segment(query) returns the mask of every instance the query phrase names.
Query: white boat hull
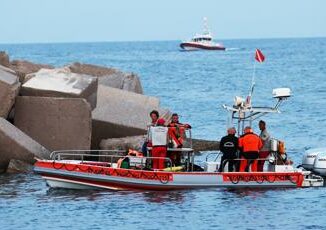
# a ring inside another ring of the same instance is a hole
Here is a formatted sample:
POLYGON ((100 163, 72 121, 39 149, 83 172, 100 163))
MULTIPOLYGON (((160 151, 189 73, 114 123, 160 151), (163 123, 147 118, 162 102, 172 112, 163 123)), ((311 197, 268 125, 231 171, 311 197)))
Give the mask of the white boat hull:
POLYGON ((186 42, 184 42, 180 44, 180 47, 184 50, 190 51, 201 50, 219 50, 224 51, 225 49, 225 47, 221 45, 206 43, 187 42, 186 42))
POLYGON ((79 189, 105 189, 116 190, 135 189, 158 190, 191 189, 197 188, 212 187, 241 188, 261 188, 302 187, 304 176, 301 172, 265 172, 241 173, 237 172, 223 173, 213 172, 215 173, 205 172, 171 172, 153 171, 122 169, 118 169, 107 167, 69 162, 70 163, 64 163, 49 161, 38 161, 35 166, 34 171, 42 176, 50 187, 58 188, 79 189))

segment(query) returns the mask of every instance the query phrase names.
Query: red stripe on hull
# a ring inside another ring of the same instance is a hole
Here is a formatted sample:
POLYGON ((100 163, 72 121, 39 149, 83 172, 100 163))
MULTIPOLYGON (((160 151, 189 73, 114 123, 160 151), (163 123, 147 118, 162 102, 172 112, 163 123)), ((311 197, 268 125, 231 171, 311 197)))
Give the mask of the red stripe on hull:
POLYGON ((79 182, 84 185, 86 184, 95 188, 99 188, 108 187, 115 188, 119 190, 127 190, 125 189, 131 190, 129 189, 138 190, 173 190, 188 189, 189 187, 184 186, 184 187, 165 185, 159 186, 142 184, 138 184, 127 182, 129 183, 119 182, 111 182, 113 181, 108 182, 104 182, 100 181, 77 178, 71 178, 66 176, 62 176, 56 175, 56 176, 44 174, 40 175, 48 178, 52 178, 53 180, 58 179, 62 179, 71 181, 71 183, 75 183, 78 184, 79 182))
POLYGON ((280 184, 290 182, 291 187, 301 187, 305 176, 298 172, 239 172, 221 173, 215 172, 211 173, 205 172, 171 172, 151 171, 127 169, 117 169, 102 165, 105 163, 94 163, 90 164, 74 162, 38 161, 35 165, 34 171, 39 174, 47 178, 53 178, 53 182, 57 178, 58 182, 62 181, 67 183, 85 185, 100 188, 132 189, 159 190, 189 189, 203 187, 217 187, 215 186, 226 187, 232 186, 241 187, 258 187, 263 183, 269 187, 276 187, 280 184), (258 184, 251 184, 255 182, 258 184), (273 185, 274 181, 277 183, 273 185))
POLYGON ((222 173, 223 177, 223 182, 231 182, 237 184, 235 183, 244 182, 250 182, 255 181, 259 183, 267 182, 271 183, 278 182, 290 181, 295 184, 298 186, 296 187, 302 187, 303 179, 304 181, 303 174, 296 172, 280 172, 276 173, 268 172, 260 173, 262 172, 255 172, 253 173, 222 173))
POLYGON ((47 169, 66 170, 71 172, 86 173, 90 173, 96 175, 100 175, 115 176, 125 178, 130 178, 147 180, 162 181, 173 181, 173 174, 169 172, 155 171, 136 170, 119 168, 114 168, 106 166, 107 167, 103 166, 103 163, 98 163, 98 165, 92 164, 79 164, 67 163, 51 161, 39 161, 35 163, 35 167, 45 168, 47 169))
POLYGON ((187 47, 192 48, 194 48, 206 50, 225 50, 225 47, 219 46, 211 46, 199 44, 191 43, 181 43, 180 46, 182 49, 186 49, 187 47))

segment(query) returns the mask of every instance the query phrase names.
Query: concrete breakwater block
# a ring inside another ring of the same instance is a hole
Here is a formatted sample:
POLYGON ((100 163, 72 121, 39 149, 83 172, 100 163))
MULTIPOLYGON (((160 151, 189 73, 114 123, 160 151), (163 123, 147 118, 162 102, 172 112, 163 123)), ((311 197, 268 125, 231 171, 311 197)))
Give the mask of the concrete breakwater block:
POLYGON ((169 112, 161 109, 159 109, 159 99, 154 97, 146 96, 109 87, 101 85, 99 85, 98 92, 98 104, 96 109, 92 113, 92 123, 93 127, 92 136, 92 148, 98 148, 102 139, 122 137, 140 135, 142 135, 146 133, 147 126, 150 120, 149 114, 153 109, 157 109, 165 113, 169 114, 169 112))
POLYGON ((5 67, 1 66, 0 67, 0 117, 2 117, 6 118, 8 115, 15 101, 15 99, 19 92, 20 84, 16 75, 9 69, 5 67))
POLYGON ((9 57, 7 53, 4 51, 0 51, 0 65, 7 67, 11 66, 10 65, 9 57))
POLYGON ((35 163, 34 156, 42 159, 46 159, 50 157, 50 152, 46 148, 42 146, 26 134, 10 123, 6 120, 0 117, 0 171, 5 171, 9 163, 10 159, 15 159, 30 163, 35 163))
POLYGON ((24 162, 19 160, 13 159, 10 160, 6 173, 24 173, 31 172, 33 169, 33 165, 29 163, 24 162))
POLYGON ((97 98, 97 78, 92 77, 88 75, 79 74, 73 73, 67 68, 63 68, 61 69, 42 69, 35 73, 26 76, 27 81, 22 85, 21 94, 23 96, 55 97, 82 98, 86 99, 90 104, 92 108, 96 108, 97 98))
POLYGON ((103 150, 124 150, 133 149, 139 151, 141 151, 143 143, 144 143, 146 136, 144 135, 137 135, 139 136, 134 136, 118 138, 105 139, 100 142, 100 149, 103 150))
MULTIPOLYGON (((100 149, 103 150, 123 150, 134 149, 138 151, 141 151, 141 149, 146 137, 145 135, 137 135, 139 136, 134 136, 118 138, 113 138, 105 139, 100 142, 100 149)), ((197 139, 192 139, 192 146, 195 152, 197 153, 203 151, 215 151, 219 150, 219 142, 217 141, 213 141, 197 139)), ((190 143, 189 139, 186 143, 188 144, 190 143)), ((191 147, 187 145, 183 147, 191 147)))
MULTIPOLYGON (((10 160, 6 158, 2 158, 1 160, 0 158, 0 174, 2 174, 6 172, 8 168, 10 161, 10 160)), ((0 156, 2 155, 0 152, 0 156)))
POLYGON ((93 76, 98 77, 99 84, 132 92, 140 94, 143 94, 143 89, 139 78, 136 74, 132 73, 125 73, 113 68, 109 68, 101 66, 94 65, 88 64, 74 63, 67 66, 72 72, 80 74, 85 74, 93 76))
POLYGON ((149 96, 137 94, 132 92, 128 92, 114 88, 115 87, 110 87, 102 85, 98 85, 98 95, 97 93, 98 100, 98 107, 104 108, 109 102, 112 106, 112 103, 116 104, 120 104, 123 102, 129 105, 129 104, 143 106, 143 107, 158 108, 160 103, 159 99, 156 97, 149 96))
POLYGON ((77 149, 90 150, 91 138, 91 108, 85 99, 77 98, 66 98, 44 97, 34 97, 24 96, 22 97, 17 97, 15 111, 14 124, 20 129, 51 151, 58 150, 77 149))
POLYGON ((19 81, 22 83, 26 82, 25 81, 25 76, 29 74, 34 73, 38 71, 43 68, 46 69, 53 69, 54 67, 50 65, 44 64, 33 63, 28 61, 22 60, 14 60, 10 62, 10 68, 15 71, 19 78, 19 81))
POLYGON ((219 141, 206 140, 198 139, 192 139, 193 150, 194 148, 195 152, 206 151, 215 151, 219 150, 219 141))

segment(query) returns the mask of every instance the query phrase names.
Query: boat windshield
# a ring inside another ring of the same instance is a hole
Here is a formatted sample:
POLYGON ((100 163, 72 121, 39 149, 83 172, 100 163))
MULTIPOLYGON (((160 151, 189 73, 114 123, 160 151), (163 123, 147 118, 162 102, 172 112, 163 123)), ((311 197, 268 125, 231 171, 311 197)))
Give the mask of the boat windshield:
POLYGON ((193 38, 192 40, 195 42, 207 41, 211 41, 213 39, 208 37, 206 38, 207 37, 203 37, 201 38, 193 38))

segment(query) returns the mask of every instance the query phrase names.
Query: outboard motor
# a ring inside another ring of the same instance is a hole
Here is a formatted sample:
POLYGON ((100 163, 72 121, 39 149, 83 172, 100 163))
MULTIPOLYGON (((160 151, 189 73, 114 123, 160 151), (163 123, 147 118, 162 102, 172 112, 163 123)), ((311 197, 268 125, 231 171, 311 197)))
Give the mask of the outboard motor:
POLYGON ((316 149, 311 149, 306 151, 303 157, 301 166, 305 169, 312 172, 309 175, 305 180, 310 181, 310 185, 309 186, 326 186, 326 148, 314 148, 316 149), (314 184, 315 183, 317 179, 317 184, 319 183, 319 185, 314 184))
POLYGON ((323 152, 319 152, 315 159, 313 167, 313 172, 314 172, 319 175, 323 177, 326 177, 326 150, 325 148, 323 152))
POLYGON ((326 152, 326 149, 310 149, 305 152, 305 153, 302 160, 302 167, 307 170, 312 171, 314 167, 314 164, 316 156, 320 153, 326 152))

